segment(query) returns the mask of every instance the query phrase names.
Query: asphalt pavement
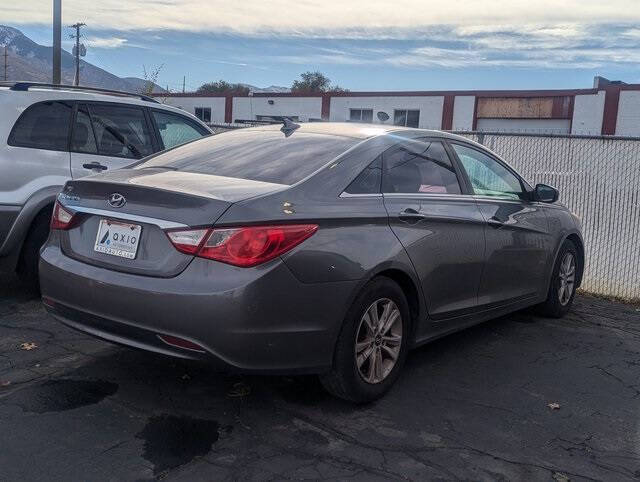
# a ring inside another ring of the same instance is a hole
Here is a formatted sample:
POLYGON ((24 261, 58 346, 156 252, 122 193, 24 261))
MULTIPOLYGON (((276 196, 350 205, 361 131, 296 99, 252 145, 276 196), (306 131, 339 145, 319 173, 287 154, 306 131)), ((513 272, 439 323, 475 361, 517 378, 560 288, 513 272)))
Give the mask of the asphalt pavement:
POLYGON ((520 312, 436 341, 411 353, 399 382, 383 400, 360 407, 327 396, 315 377, 247 377, 218 374, 203 366, 112 345, 61 326, 46 314, 37 299, 7 279, 0 286, 0 480, 226 480, 345 479, 368 480, 414 479, 447 480, 627 480, 640 478, 640 307, 580 295, 569 317, 555 321, 520 312))

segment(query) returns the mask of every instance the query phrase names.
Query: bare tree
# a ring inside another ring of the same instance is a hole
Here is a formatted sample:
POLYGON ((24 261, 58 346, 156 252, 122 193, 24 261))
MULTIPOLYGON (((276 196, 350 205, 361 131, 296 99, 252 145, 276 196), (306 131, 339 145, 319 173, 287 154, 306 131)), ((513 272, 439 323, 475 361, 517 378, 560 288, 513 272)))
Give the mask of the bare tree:
POLYGON ((155 67, 150 67, 149 69, 143 64, 143 74, 144 84, 140 87, 139 92, 140 94, 149 95, 153 93, 156 86, 159 75, 165 64, 161 64, 155 67))

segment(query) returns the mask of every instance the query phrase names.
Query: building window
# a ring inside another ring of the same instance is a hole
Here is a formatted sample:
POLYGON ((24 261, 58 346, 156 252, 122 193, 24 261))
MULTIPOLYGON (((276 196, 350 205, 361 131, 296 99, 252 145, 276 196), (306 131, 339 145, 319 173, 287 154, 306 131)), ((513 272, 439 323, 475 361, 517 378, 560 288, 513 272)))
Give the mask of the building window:
POLYGON ((358 122, 371 123, 373 120, 373 109, 350 109, 350 115, 349 120, 353 122, 358 122))
POLYGON ((398 126, 402 126, 411 127, 417 128, 419 124, 420 110, 394 110, 394 125, 398 126))
POLYGON ((195 110, 195 116, 202 121, 206 123, 211 123, 211 108, 207 107, 196 107, 195 110))

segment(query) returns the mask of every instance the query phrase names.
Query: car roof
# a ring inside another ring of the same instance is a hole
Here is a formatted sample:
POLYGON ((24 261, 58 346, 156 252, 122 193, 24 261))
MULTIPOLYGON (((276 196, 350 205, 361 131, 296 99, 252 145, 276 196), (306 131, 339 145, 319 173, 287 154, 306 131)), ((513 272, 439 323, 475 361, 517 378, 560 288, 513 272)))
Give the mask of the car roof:
MULTIPOLYGON (((473 142, 465 137, 441 131, 424 129, 410 128, 392 125, 359 123, 347 122, 301 122, 292 135, 298 132, 303 133, 327 135, 342 137, 348 137, 360 139, 365 139, 395 133, 401 134, 407 137, 439 137, 468 142, 473 142)), ((243 129, 243 130, 262 131, 270 131, 282 129, 282 123, 268 125, 243 129)))
POLYGON ((12 90, 9 85, 0 85, 0 92, 7 94, 11 94, 6 100, 10 102, 14 98, 16 103, 21 102, 28 105, 45 100, 77 100, 109 102, 140 105, 155 108, 161 108, 174 111, 180 113, 185 113, 184 110, 155 101, 145 100, 137 96, 142 94, 123 92, 119 95, 117 91, 110 93, 89 90, 73 89, 72 88, 66 89, 62 86, 56 88, 32 86, 27 90, 12 90))

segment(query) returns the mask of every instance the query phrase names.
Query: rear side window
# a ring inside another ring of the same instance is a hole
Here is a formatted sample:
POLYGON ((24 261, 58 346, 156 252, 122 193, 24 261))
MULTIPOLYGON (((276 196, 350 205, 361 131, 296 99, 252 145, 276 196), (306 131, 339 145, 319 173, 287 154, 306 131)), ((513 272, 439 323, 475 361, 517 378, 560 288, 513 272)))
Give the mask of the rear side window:
POLYGON ((193 140, 199 138, 208 133, 191 121, 179 115, 153 110, 153 116, 165 149, 172 148, 176 146, 193 140))
POLYGON ((303 179, 346 151, 361 140, 352 138, 296 132, 288 137, 278 130, 256 130, 246 131, 237 131, 211 136, 198 141, 184 145, 158 155, 138 166, 138 168, 157 167, 166 167, 182 171, 290 185, 303 179))
POLYGON ((55 101, 37 103, 26 109, 15 124, 9 137, 8 144, 12 146, 61 151, 67 151, 68 138, 72 109, 71 103, 55 101))
POLYGON ((433 141, 412 141, 400 144, 386 151, 383 155, 385 170, 383 178, 383 188, 385 193, 406 193, 461 194, 460 187, 455 170, 441 142, 433 141))
POLYGON ((151 132, 142 109, 137 107, 91 104, 89 109, 99 155, 137 159, 153 153, 153 149, 151 132))
POLYGON ((382 160, 380 155, 376 160, 375 160, 356 177, 345 190, 346 193, 351 194, 373 194, 380 193, 382 174, 382 160))
POLYGON ((86 106, 81 104, 78 108, 72 134, 71 151, 92 154, 97 154, 97 147, 93 130, 89 114, 86 106))

